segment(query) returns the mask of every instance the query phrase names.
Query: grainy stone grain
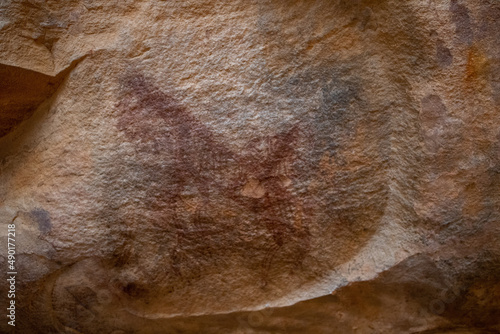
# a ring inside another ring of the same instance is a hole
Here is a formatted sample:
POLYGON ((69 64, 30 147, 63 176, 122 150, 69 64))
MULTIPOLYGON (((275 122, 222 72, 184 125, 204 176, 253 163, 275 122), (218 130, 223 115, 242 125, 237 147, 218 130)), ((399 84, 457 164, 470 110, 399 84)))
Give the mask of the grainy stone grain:
MULTIPOLYGON (((499 3, 495 1, 452 0, 426 1, 367 0, 165 1, 24 1, 5 1, 0 4, 0 192, 0 248, 7 249, 7 224, 16 223, 18 258, 17 330, 23 333, 493 333, 500 331, 499 303, 500 119, 499 3)), ((0 330, 7 333, 10 327, 3 320, 0 330)), ((6 268, 4 250, 0 262, 6 268)))

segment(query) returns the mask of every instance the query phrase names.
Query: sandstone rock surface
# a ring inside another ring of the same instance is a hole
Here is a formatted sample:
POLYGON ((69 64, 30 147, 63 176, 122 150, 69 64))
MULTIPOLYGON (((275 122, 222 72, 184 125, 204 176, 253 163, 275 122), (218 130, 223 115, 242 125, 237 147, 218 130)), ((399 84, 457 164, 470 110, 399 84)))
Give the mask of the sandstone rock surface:
MULTIPOLYGON (((16 333, 500 333, 500 4, 493 0, 375 0, 307 0, 69 1, 8 0, 0 3, 0 267, 7 273, 8 224, 16 225, 16 333)), ((2 320, 0 330, 8 334, 13 328, 2 320)))

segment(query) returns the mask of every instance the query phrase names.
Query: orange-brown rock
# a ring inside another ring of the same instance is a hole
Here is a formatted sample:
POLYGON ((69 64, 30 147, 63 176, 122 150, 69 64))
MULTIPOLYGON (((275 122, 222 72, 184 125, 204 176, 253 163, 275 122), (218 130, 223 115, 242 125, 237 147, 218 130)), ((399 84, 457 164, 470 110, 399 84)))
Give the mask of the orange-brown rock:
MULTIPOLYGON (((0 3, 0 205, 0 266, 6 274, 12 264, 16 272, 16 331, 24 333, 499 333, 500 203, 500 4, 494 0, 376 1, 191 0, 187 1, 51 1, 25 0, 0 3), (8 226, 15 225, 16 262, 8 263, 8 226)), ((3 320, 0 330, 7 333, 14 328, 3 320)), ((13 299, 2 292, 5 307, 13 299)))

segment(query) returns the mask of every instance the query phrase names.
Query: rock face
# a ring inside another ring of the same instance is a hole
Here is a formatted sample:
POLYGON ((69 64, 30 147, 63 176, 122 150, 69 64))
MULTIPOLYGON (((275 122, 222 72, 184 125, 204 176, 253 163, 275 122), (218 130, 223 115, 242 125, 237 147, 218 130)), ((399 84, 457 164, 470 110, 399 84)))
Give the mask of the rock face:
MULTIPOLYGON (((49 1, 25 0, 0 3, 0 239, 2 271, 8 273, 8 226, 15 225, 16 331, 22 333, 500 333, 500 4, 493 0, 396 1, 387 0, 125 1, 49 1)), ((4 308, 10 301, 4 279, 2 297, 4 308)), ((8 334, 14 328, 3 320, 0 330, 8 334)))

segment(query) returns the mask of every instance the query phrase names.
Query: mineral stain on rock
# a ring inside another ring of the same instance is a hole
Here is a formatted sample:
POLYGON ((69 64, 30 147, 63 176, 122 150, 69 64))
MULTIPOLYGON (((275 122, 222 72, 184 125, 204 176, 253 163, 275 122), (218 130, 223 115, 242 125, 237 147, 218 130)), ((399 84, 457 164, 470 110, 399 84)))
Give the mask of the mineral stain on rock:
POLYGON ((36 208, 32 210, 31 209, 30 214, 34 221, 38 224, 38 228, 39 230, 42 234, 46 234, 50 232, 52 228, 52 225, 49 212, 43 209, 39 208, 36 208))
POLYGON ((442 67, 447 67, 451 65, 453 61, 453 56, 450 50, 445 44, 443 40, 439 39, 438 39, 436 43, 436 57, 438 64, 442 67))
POLYGON ((468 45, 472 43, 474 38, 474 34, 468 8, 464 5, 460 3, 456 0, 452 0, 450 4, 450 9, 452 16, 452 20, 455 25, 455 32, 457 37, 459 41, 468 45))

